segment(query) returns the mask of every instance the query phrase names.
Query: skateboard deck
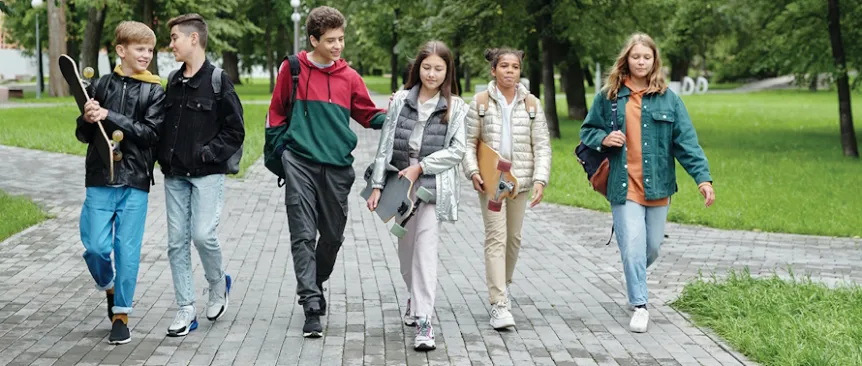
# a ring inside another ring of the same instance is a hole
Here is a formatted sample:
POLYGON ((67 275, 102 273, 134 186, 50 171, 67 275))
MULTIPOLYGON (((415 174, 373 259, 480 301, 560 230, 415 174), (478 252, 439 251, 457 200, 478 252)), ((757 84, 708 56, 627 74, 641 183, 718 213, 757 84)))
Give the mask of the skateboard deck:
POLYGON ((477 158, 479 169, 479 174, 483 181, 483 189, 489 200, 488 207, 491 211, 498 212, 501 210, 503 200, 507 198, 517 198, 519 184, 517 180, 511 173, 512 163, 501 157, 499 153, 493 149, 487 144, 480 140, 477 147, 477 158))
MULTIPOLYGON (((91 99, 87 92, 83 81, 78 72, 77 65, 72 58, 65 54, 60 56, 59 61, 60 70, 65 80, 70 87, 70 91, 73 96, 80 111, 83 115, 85 103, 91 99)), ((109 169, 110 174, 109 181, 114 183, 114 162, 122 159, 122 153, 120 150, 120 142, 124 138, 122 130, 113 130, 110 139, 101 122, 97 122, 99 129, 104 140, 104 144, 96 144, 96 149, 103 162, 109 169)), ((89 80, 93 72, 89 67, 85 69, 85 74, 89 80)))
MULTIPOLYGON (((414 182, 405 177, 399 177, 397 171, 387 171, 383 189, 377 206, 374 211, 385 224, 397 216, 399 218, 390 231, 398 237, 402 237, 406 232, 405 228, 408 221, 412 218, 421 202, 428 202, 432 198, 430 192, 423 187, 419 188, 416 193, 416 201, 410 198, 414 182)), ((366 182, 366 187, 360 192, 360 196, 367 201, 373 191, 371 179, 373 172, 373 165, 369 165, 364 174, 364 178, 366 182)))

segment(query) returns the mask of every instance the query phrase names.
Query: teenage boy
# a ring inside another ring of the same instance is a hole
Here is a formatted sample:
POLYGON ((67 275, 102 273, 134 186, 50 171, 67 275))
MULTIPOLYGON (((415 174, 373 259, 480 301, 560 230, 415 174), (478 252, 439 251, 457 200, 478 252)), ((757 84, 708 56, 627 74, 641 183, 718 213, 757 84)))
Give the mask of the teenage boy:
POLYGON ((115 50, 121 61, 111 73, 98 79, 88 87, 88 93, 93 99, 88 101, 81 116, 77 119, 76 138, 89 145, 85 161, 86 196, 80 218, 80 236, 85 249, 83 256, 98 289, 106 292, 108 317, 112 323, 109 344, 125 344, 131 341, 127 315, 131 313, 139 266, 154 160, 151 150, 157 143, 159 127, 162 123, 165 95, 158 77, 146 70, 153 56, 156 40, 154 32, 142 22, 124 21, 115 28, 115 50), (108 137, 119 131, 124 135, 116 159, 106 145, 98 121, 108 137), (112 181, 109 167, 105 162, 109 157, 113 159, 114 175, 112 181), (112 251, 115 264, 111 260, 112 251))
POLYGON ((179 311, 167 331, 167 336, 184 336, 197 327, 194 285, 191 262, 191 240, 197 249, 208 285, 207 319, 214 322, 227 311, 231 277, 225 273, 217 230, 224 199, 225 174, 233 173, 231 166, 244 141, 243 109, 229 77, 211 64, 206 58, 208 30, 206 21, 199 14, 186 14, 172 19, 167 23, 171 30, 171 47, 177 62, 184 62, 181 68, 170 74, 167 86, 167 105, 159 150, 159 163, 165 176, 166 212, 168 227, 168 253, 179 311))
POLYGON ((292 93, 292 78, 288 61, 281 65, 266 124, 271 127, 283 126, 285 130, 277 144, 285 149, 281 157, 285 173, 285 196, 299 303, 303 306, 306 319, 303 331, 304 337, 322 337, 320 316, 325 314, 326 306, 322 284, 329 279, 334 267, 337 254, 342 244, 348 209, 348 195, 355 178, 352 152, 357 144, 357 137, 349 125, 351 117, 366 128, 380 129, 385 119, 384 111, 376 107, 369 95, 363 80, 341 57, 344 47, 345 18, 339 11, 330 7, 322 6, 311 10, 307 18, 306 31, 314 50, 310 53, 303 51, 297 54, 300 66, 297 91, 289 117, 286 112, 292 93))

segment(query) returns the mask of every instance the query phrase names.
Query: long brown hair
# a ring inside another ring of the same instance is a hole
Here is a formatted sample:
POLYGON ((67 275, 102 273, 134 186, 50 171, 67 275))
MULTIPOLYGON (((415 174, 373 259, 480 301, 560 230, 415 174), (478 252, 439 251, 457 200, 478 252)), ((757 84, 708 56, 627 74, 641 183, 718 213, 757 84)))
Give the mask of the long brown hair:
POLYGON ((458 94, 457 85, 453 82, 455 78, 455 73, 454 60, 451 51, 443 42, 437 41, 430 41, 422 46, 410 70, 408 81, 404 88, 406 90, 412 89, 415 86, 421 84, 420 72, 422 62, 428 57, 432 55, 436 55, 443 59, 446 66, 446 75, 442 83, 439 88, 442 96, 447 102, 447 110, 441 120, 442 124, 448 122, 452 94, 458 94))
POLYGON ((654 41, 649 35, 642 33, 634 33, 628 40, 625 46, 620 53, 606 80, 605 86, 602 89, 607 92, 607 99, 614 99, 617 97, 619 90, 630 75, 628 60, 629 54, 635 45, 639 44, 649 48, 654 52, 654 63, 652 69, 647 76, 648 86, 645 94, 652 94, 656 93, 663 94, 667 88, 667 84, 662 69, 662 63, 659 51, 654 41))

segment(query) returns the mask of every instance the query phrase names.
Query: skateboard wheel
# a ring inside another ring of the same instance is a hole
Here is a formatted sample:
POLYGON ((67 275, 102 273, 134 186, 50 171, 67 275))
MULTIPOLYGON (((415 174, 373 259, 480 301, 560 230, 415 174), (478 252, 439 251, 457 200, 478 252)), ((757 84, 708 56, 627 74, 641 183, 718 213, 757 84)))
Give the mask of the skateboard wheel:
POLYGON ((416 197, 420 200, 426 202, 431 202, 433 201, 434 197, 433 193, 424 187, 420 187, 416 192, 416 197))
POLYGON ((502 172, 510 172, 512 163, 508 161, 503 160, 499 160, 497 166, 497 170, 498 170, 502 172))
POLYGON ((394 224, 390 230, 391 233, 397 237, 400 238, 404 237, 406 235, 407 231, 404 227, 398 224, 394 224))
POLYGON ((501 201, 497 201, 491 200, 488 204, 488 209, 491 211, 496 212, 500 212, 502 208, 502 199, 501 201))
POLYGON ((123 153, 120 151, 115 151, 113 155, 113 159, 115 162, 121 160, 123 156, 123 153))
POLYGON ((112 134, 112 140, 116 142, 119 142, 123 140, 124 136, 123 132, 120 130, 114 130, 112 134))
POLYGON ((83 69, 83 74, 84 78, 89 79, 93 77, 95 73, 95 70, 91 67, 88 66, 83 69))

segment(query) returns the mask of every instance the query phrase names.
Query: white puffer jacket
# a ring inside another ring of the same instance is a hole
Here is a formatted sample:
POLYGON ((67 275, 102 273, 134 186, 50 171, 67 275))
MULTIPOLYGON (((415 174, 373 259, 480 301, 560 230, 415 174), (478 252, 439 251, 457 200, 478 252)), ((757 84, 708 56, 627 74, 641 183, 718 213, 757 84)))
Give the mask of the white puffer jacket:
MULTIPOLYGON (((541 103, 537 104, 537 111, 535 119, 531 121, 524 101, 530 92, 519 82, 516 96, 517 102, 513 109, 511 121, 512 143, 512 173, 519 181, 519 193, 531 190, 534 183, 540 183, 547 186, 549 180, 552 157, 549 132, 541 103)), ((466 144, 467 150, 462 164, 465 175, 468 179, 479 172, 477 157, 477 147, 479 139, 487 144, 496 151, 500 151, 502 124, 502 109, 496 98, 496 81, 491 81, 488 86, 489 94, 488 108, 483 119, 478 116, 477 103, 475 99, 470 103, 467 119, 466 144)))

